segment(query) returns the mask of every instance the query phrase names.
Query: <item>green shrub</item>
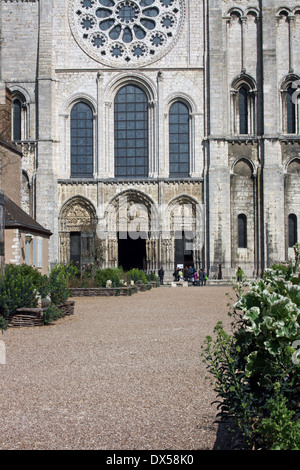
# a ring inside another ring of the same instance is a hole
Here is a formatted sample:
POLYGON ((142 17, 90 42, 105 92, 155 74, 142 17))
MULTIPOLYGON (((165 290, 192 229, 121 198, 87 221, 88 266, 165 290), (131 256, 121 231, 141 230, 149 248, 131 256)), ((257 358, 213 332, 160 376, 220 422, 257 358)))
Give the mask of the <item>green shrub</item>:
POLYGON ((147 281, 150 282, 154 282, 158 284, 159 286, 159 280, 157 276, 156 277, 155 273, 151 272, 152 273, 146 274, 147 281))
POLYGON ((5 317, 0 316, 0 329, 3 334, 3 331, 7 329, 8 325, 8 323, 7 319, 3 318, 5 317))
POLYGON ((24 269, 24 266, 6 265, 4 274, 1 276, 0 283, 0 315, 7 317, 15 313, 16 309, 23 307, 31 308, 37 306, 37 283, 36 279, 32 274, 31 270, 24 269))
POLYGON ((33 283, 36 289, 38 289, 42 280, 43 277, 41 273, 35 268, 31 266, 24 264, 20 265, 16 265, 10 264, 11 265, 6 265, 5 269, 9 269, 11 275, 14 273, 20 273, 22 276, 27 277, 31 277, 33 283))
POLYGON ((287 449, 291 445, 300 450, 300 428, 299 424, 300 412, 300 366, 293 358, 295 341, 300 339, 300 299, 299 272, 297 263, 285 269, 280 266, 266 271, 264 278, 256 283, 250 283, 247 287, 247 291, 239 292, 239 296, 233 307, 232 334, 226 333, 221 322, 215 327, 215 340, 207 336, 204 347, 204 356, 209 372, 214 378, 214 386, 218 396, 220 413, 223 418, 233 418, 250 447, 260 448, 264 446, 268 449, 275 448, 287 449))
POLYGON ((44 324, 48 324, 56 320, 60 317, 61 313, 59 309, 53 304, 52 304, 47 307, 47 309, 43 312, 43 316, 44 324))
POLYGON ((97 270, 97 271, 95 275, 95 280, 97 287, 106 287, 106 284, 108 280, 112 281, 112 283, 111 287, 121 287, 122 285, 121 280, 123 277, 123 270, 119 268, 105 268, 107 269, 103 269, 97 270))
POLYGON ((272 450, 300 450, 300 420, 295 418, 295 411, 290 409, 287 398, 281 393, 280 384, 276 383, 274 387, 274 397, 270 398, 267 402, 266 408, 267 412, 267 417, 263 418, 258 424, 255 432, 259 437, 263 447, 272 450))
POLYGON ((141 270, 136 268, 135 268, 128 271, 126 273, 126 277, 130 280, 134 281, 135 283, 138 281, 142 281, 145 285, 148 282, 146 274, 141 270))
POLYGON ((56 305, 62 304, 67 301, 68 297, 70 296, 69 281, 72 276, 76 276, 77 272, 77 268, 72 265, 74 264, 70 263, 66 265, 54 265, 51 270, 48 277, 48 282, 45 286, 45 293, 47 289, 52 303, 56 305))

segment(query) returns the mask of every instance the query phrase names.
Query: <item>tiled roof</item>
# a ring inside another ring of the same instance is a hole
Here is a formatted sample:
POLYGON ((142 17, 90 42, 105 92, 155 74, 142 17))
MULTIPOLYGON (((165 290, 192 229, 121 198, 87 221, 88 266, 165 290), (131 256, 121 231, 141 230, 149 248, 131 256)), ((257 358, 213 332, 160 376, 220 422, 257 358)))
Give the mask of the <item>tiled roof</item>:
POLYGON ((53 234, 50 230, 46 229, 24 211, 16 204, 9 198, 5 194, 4 196, 5 223, 5 228, 17 227, 21 229, 25 229, 29 231, 33 231, 50 236, 53 234))

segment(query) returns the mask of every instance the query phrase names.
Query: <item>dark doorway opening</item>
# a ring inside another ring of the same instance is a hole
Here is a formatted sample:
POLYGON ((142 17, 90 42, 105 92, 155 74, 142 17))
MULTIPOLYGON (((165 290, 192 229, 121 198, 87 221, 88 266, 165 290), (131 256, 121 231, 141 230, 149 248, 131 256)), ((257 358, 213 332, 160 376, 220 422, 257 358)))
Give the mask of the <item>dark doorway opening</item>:
MULTIPOLYGON (((136 239, 131 238, 128 233, 118 233, 118 264, 123 267, 124 271, 129 270, 133 268, 137 268, 145 271, 147 269, 146 260, 146 237, 142 238, 140 237, 136 239)), ((143 235, 142 233, 139 235, 143 235)))
POLYGON ((80 263, 81 243, 81 239, 80 232, 71 232, 70 235, 70 261, 72 261, 74 265, 80 267, 80 263))
POLYGON ((183 265, 184 268, 194 265, 193 252, 193 238, 189 238, 189 234, 184 232, 176 232, 175 237, 175 270, 178 265, 183 265))
POLYGON ((72 261, 75 266, 79 269, 85 266, 93 264, 94 260, 94 232, 70 232, 70 261, 72 261))

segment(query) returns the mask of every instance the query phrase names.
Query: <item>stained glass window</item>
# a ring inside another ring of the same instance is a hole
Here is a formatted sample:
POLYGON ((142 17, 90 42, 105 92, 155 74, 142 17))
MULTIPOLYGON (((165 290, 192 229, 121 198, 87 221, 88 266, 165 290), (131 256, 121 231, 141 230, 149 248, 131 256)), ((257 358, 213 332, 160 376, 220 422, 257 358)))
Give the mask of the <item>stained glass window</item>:
POLYGON ((20 100, 21 99, 15 99, 13 102, 13 141, 17 141, 21 140, 21 132, 22 112, 22 104, 20 100))
POLYGON ((79 102, 73 106, 71 113, 71 177, 93 177, 93 115, 92 110, 89 105, 83 102, 79 102))
POLYGON ((144 177, 148 176, 148 102, 147 97, 143 90, 134 85, 125 85, 118 93, 115 99, 114 115, 115 129, 115 176, 120 177, 144 177))
POLYGON ((296 107, 294 102, 293 101, 293 95, 295 90, 294 89, 290 87, 287 91, 287 107, 286 111, 287 115, 287 132, 288 134, 292 134, 296 133, 296 107))
POLYGON ((248 134, 248 94, 249 90, 244 86, 240 88, 239 93, 239 114, 240 130, 240 134, 248 134))
POLYGON ((183 102, 176 102, 171 106, 169 114, 169 159, 170 169, 169 171, 170 177, 189 177, 189 159, 190 147, 189 143, 190 139, 189 122, 189 109, 183 102))

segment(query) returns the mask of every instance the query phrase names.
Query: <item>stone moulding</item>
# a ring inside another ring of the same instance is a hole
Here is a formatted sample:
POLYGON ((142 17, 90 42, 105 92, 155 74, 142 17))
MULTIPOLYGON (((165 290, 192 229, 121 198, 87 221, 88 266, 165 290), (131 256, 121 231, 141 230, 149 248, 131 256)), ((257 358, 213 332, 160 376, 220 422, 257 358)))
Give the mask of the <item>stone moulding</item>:
POLYGON ((19 3, 17 2, 24 3, 35 3, 39 1, 40 0, 1 0, 2 3, 19 3))

